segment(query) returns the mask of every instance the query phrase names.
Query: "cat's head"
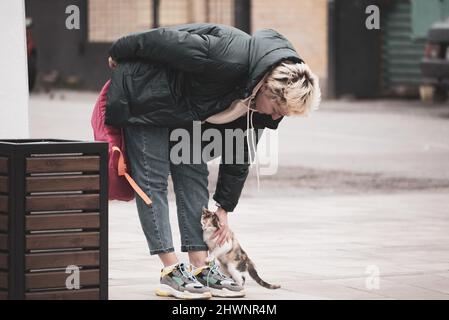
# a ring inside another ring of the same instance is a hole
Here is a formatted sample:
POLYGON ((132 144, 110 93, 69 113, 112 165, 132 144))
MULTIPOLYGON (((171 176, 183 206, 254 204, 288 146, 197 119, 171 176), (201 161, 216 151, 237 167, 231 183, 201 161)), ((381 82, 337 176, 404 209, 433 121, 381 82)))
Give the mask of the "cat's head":
POLYGON ((218 229, 220 228, 219 219, 217 215, 213 212, 203 207, 202 213, 201 220, 202 229, 204 230, 212 228, 214 229, 218 229))

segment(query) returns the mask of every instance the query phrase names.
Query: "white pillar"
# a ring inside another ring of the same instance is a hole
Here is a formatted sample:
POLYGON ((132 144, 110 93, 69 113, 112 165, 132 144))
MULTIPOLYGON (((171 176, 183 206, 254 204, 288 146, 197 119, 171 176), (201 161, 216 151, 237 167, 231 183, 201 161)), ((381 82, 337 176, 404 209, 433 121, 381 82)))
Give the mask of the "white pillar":
POLYGON ((28 90, 27 62, 26 43, 25 9, 24 0, 0 0, 0 139, 16 139, 29 137, 28 112, 28 101, 29 97, 28 90))

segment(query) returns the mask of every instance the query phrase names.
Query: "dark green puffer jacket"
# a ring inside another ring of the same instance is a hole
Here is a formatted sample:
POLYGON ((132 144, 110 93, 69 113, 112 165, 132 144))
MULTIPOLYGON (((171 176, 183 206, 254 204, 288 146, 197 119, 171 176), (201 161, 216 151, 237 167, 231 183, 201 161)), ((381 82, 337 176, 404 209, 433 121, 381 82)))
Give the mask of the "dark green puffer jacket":
MULTIPOLYGON (((129 35, 118 39, 112 46, 108 54, 119 63, 112 75, 110 88, 107 95, 106 116, 106 123, 117 126, 138 125, 162 126, 172 128, 188 126, 194 121, 201 121, 228 108, 234 99, 242 99, 250 96, 253 89, 268 71, 283 60, 303 62, 289 41, 274 30, 266 29, 258 31, 252 36, 232 27, 213 24, 188 24, 174 27, 152 29, 148 31, 129 35)), ((236 206, 248 173, 248 163, 244 164, 220 164, 216 193, 212 196, 226 211, 232 211, 236 206)), ((267 128, 276 129, 282 118, 274 120, 268 115, 254 113, 253 118, 254 127, 260 129, 267 128)), ((202 128, 215 127, 221 130, 228 128, 239 128, 246 130, 246 115, 230 123, 221 125, 213 125, 206 123, 202 128)), ((248 152, 245 142, 245 160, 248 152)))

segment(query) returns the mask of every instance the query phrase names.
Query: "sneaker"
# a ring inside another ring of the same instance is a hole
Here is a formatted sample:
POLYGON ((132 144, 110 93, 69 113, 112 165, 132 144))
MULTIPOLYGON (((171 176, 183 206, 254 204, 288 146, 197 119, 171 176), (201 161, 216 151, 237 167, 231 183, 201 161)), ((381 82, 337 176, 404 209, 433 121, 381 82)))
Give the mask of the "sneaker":
POLYGON ((211 298, 211 293, 209 289, 197 281, 197 279, 192 274, 189 267, 183 263, 179 263, 170 270, 168 271, 161 270, 160 284, 155 293, 159 296, 168 297, 175 297, 181 299, 207 299, 211 298))
POLYGON ((246 293, 245 294, 244 288, 236 283, 233 279, 228 277, 222 273, 219 269, 219 265, 212 261, 209 265, 202 267, 196 269, 193 273, 200 283, 209 288, 212 296, 217 297, 227 297, 229 298, 244 297, 246 293))

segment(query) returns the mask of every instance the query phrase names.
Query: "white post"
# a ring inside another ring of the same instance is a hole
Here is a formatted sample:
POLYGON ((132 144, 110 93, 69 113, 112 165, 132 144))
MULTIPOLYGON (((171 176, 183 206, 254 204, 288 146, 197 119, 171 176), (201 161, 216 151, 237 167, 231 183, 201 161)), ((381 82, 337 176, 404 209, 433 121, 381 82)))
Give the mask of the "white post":
POLYGON ((24 0, 1 0, 0 3, 0 139, 14 139, 29 138, 28 111, 28 101, 29 97, 28 88, 27 65, 26 40, 25 9, 24 0))

